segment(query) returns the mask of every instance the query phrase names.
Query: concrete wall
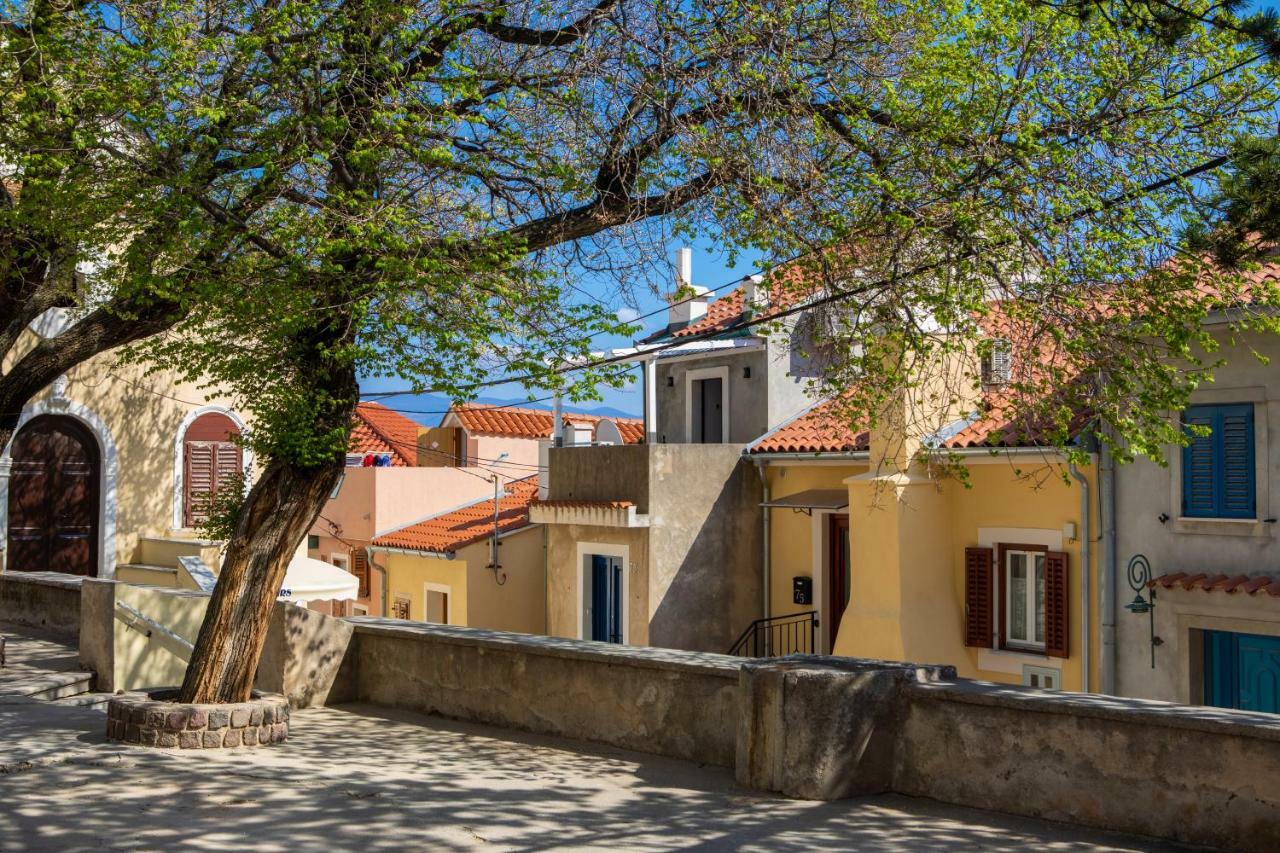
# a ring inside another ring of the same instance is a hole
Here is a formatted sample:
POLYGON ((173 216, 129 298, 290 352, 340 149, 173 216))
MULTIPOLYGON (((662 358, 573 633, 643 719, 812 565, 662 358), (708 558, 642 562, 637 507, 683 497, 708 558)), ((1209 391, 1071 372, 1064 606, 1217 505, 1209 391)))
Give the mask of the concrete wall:
POLYGON ((579 543, 596 543, 628 547, 628 642, 699 651, 723 652, 763 609, 761 481, 753 465, 743 459, 740 445, 657 445, 563 448, 551 451, 549 500, 631 500, 648 519, 648 527, 631 529, 548 524, 549 630, 558 635, 578 637, 579 543))
MULTIPOLYGON (((1214 382, 1202 384, 1191 396, 1191 404, 1252 402, 1255 407, 1255 433, 1257 518, 1253 522, 1181 518, 1181 448, 1172 445, 1165 448, 1166 468, 1146 459, 1116 468, 1116 541, 1118 602, 1121 606, 1134 596, 1126 581, 1125 567, 1135 554, 1146 555, 1155 575, 1179 572, 1235 575, 1280 574, 1280 567, 1275 558, 1280 526, 1265 520, 1280 517, 1280 378, 1274 363, 1280 355, 1280 339, 1268 334, 1237 333, 1234 344, 1225 333, 1214 333, 1223 346, 1212 357, 1225 359, 1225 365, 1214 371, 1214 382), (1272 361, 1259 362, 1254 352, 1272 361)), ((1175 627, 1174 613, 1167 611, 1170 624, 1160 632, 1169 644, 1158 650, 1155 670, 1150 665, 1147 616, 1135 616, 1120 608, 1117 614, 1117 691, 1122 695, 1190 702, 1202 686, 1190 684, 1189 673, 1201 665, 1190 631, 1213 626, 1259 634, 1280 634, 1280 606, 1255 608, 1241 602, 1241 596, 1219 594, 1191 596, 1180 606, 1181 627, 1175 627)))
POLYGON ((733 766, 738 715, 738 660, 719 655, 703 655, 385 620, 356 619, 354 654, 344 672, 349 698, 540 733, 570 737, 720 766, 733 766))
POLYGON ((0 572, 0 622, 36 627, 73 640, 80 634, 80 594, 81 578, 58 573, 44 572, 0 572))
POLYGON ((769 364, 765 347, 735 351, 670 362, 659 361, 656 369, 657 439, 659 443, 681 444, 692 440, 686 432, 686 375, 689 371, 725 367, 727 371, 724 385, 729 413, 728 443, 745 443, 753 440, 769 429, 769 364), (744 368, 751 368, 751 378, 744 377, 744 368), (674 383, 667 385, 669 377, 674 383))

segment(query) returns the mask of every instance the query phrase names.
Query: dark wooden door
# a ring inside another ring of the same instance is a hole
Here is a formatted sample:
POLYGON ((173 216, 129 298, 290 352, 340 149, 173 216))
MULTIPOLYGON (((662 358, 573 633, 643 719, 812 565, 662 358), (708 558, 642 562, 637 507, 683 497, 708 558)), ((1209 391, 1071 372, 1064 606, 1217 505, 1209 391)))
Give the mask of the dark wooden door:
POLYGON ((851 589, 851 568, 849 546, 849 517, 844 514, 833 514, 829 517, 828 540, 828 578, 825 611, 829 648, 834 648, 843 615, 849 603, 851 589))
POLYGON ((89 576, 97 575, 100 458, 96 441, 86 429, 72 418, 42 415, 21 428, 13 443, 9 496, 8 569, 19 571, 54 571, 89 576))
POLYGON ((205 413, 192 423, 184 436, 183 521, 185 527, 193 527, 207 520, 209 506, 223 484, 238 481, 243 465, 242 448, 233 439, 239 435, 239 427, 228 417, 218 413, 205 413))

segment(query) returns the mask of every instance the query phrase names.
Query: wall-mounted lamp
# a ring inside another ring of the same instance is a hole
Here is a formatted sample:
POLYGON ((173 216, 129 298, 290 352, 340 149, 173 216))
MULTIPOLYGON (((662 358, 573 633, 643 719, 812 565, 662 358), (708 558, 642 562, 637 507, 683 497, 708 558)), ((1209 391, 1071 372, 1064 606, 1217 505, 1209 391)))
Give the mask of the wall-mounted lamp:
POLYGON ((674 376, 667 376, 666 383, 667 387, 674 387, 674 376))
POLYGON ((1166 523, 1170 518, 1169 514, 1162 512, 1158 515, 1158 520, 1162 525, 1166 523))
POLYGON ((744 366, 743 371, 743 379, 751 379, 751 366, 744 366))
POLYGON ((1150 630, 1151 668, 1155 669, 1155 648, 1162 644, 1163 640, 1156 635, 1154 629, 1154 611, 1156 604, 1156 588, 1151 584, 1152 574, 1148 560, 1143 554, 1136 554, 1128 563, 1128 583, 1135 592, 1135 599, 1124 607, 1136 615, 1149 614, 1150 630), (1143 597, 1143 591, 1149 592, 1150 600, 1143 597))

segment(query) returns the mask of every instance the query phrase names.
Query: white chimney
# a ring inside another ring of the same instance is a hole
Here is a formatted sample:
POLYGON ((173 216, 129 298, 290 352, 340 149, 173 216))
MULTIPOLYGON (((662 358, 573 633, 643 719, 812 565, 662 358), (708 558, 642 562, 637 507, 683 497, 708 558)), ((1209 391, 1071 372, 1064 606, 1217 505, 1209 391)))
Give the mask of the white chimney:
POLYGON ((667 296, 670 303, 669 316, 669 328, 683 328, 700 319, 706 314, 709 297, 709 290, 692 284, 692 248, 682 247, 677 251, 676 274, 676 292, 667 296))
POLYGON ((743 293, 742 313, 743 319, 748 320, 768 306, 768 293, 767 288, 761 286, 764 279, 763 275, 756 274, 744 278, 741 285, 743 293))

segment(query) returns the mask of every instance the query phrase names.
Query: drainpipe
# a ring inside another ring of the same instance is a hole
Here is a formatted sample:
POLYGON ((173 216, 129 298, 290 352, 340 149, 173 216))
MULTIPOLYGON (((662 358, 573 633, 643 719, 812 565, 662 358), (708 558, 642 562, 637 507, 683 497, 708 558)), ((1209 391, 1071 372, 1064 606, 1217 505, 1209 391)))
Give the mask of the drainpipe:
MULTIPOLYGON (((770 617, 770 589, 771 577, 770 554, 770 510, 767 506, 762 508, 763 523, 762 530, 763 553, 762 558, 763 599, 762 616, 766 619, 770 617)), ((767 504, 770 499, 770 488, 765 469, 766 463, 764 459, 754 460, 762 485, 762 502, 767 504)))
POLYGON ((375 550, 370 546, 366 546, 365 549, 367 561, 372 568, 377 570, 381 578, 381 609, 380 618, 385 618, 388 614, 389 610, 388 605, 388 576, 386 567, 379 564, 374 560, 375 550))
POLYGON ((1101 624, 1100 691, 1105 694, 1116 695, 1116 627, 1117 605, 1116 571, 1117 567, 1116 519, 1116 467, 1110 444, 1111 430, 1104 426, 1105 437, 1100 450, 1100 519, 1102 543, 1100 589, 1101 624))
POLYGON ((1079 471, 1074 463, 1069 463, 1069 473, 1081 486, 1081 556, 1082 568, 1081 572, 1082 650, 1082 692, 1090 692, 1090 607, 1091 543, 1090 520, 1091 513, 1089 484, 1086 477, 1079 471))

